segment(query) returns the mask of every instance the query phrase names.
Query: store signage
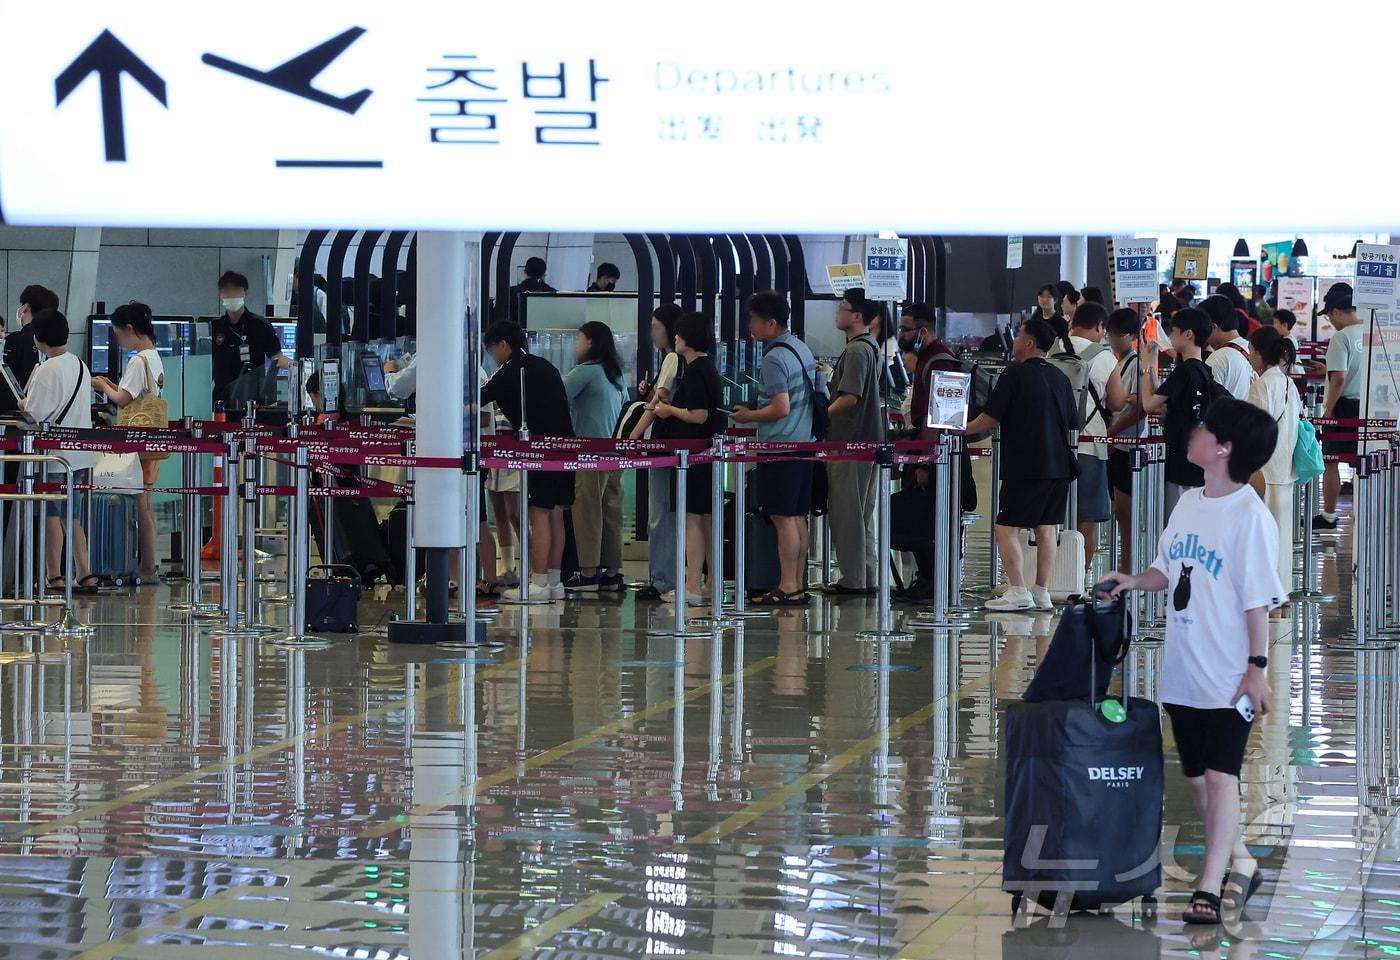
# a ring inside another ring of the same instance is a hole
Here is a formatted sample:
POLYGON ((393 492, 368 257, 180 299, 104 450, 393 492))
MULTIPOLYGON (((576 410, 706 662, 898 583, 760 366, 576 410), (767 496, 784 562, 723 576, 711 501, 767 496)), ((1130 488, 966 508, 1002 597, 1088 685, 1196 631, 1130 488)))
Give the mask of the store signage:
POLYGON ((1202 280, 1208 275, 1209 241, 1194 239, 1177 239, 1173 277, 1190 281, 1202 280))
POLYGON ((1160 279, 1156 238, 1113 239, 1115 271, 1116 299, 1119 303, 1152 303, 1158 299, 1160 279))
POLYGON ((1295 315, 1295 319, 1303 324, 1299 332, 1302 333, 1308 329, 1307 323, 1312 314, 1314 278, 1305 276, 1303 277, 1280 277, 1277 281, 1277 300, 1279 308, 1288 309, 1295 315))
POLYGON ((850 289, 864 287, 865 282, 862 264, 854 263, 855 264, 830 265, 826 268, 830 285, 834 294, 840 296, 850 289))
POLYGON ((864 267, 866 296, 871 300, 898 301, 905 299, 907 292, 907 263, 908 241, 904 239, 870 239, 866 245, 864 267))
MULTIPOLYGON (((1152 6, 1114 7, 1114 16, 1046 27, 1006 0, 955 6, 896 0, 881 8, 880 57, 854 61, 832 46, 830 24, 851 21, 850 5, 829 0, 769 4, 718 0, 656 44, 653 5, 634 0, 589 4, 542 0, 530 8, 527 23, 513 4, 390 3, 358 0, 302 5, 246 0, 217 29, 173 0, 25 2, 0 3, 0 35, 9 40, 0 68, 0 214, 18 224, 153 226, 829 233, 860 234, 876 227, 901 233, 1058 236, 1125 234, 1164 217, 1162 179, 1133 164, 1087 164, 1077 150, 1040 150, 1028 165, 1024 151, 967 145, 999 143, 998 131, 1043 128, 1046 104, 1011 70, 951 101, 944 95, 950 78, 984 75, 989 54, 1009 64, 1040 61, 1047 42, 1112 50, 1156 28, 1152 6), (897 129, 902 159, 871 160, 853 146, 897 129), (943 105, 938 124, 910 124, 931 102, 943 105), (929 36, 940 38, 937 68, 928 68, 929 36)), ((1356 197, 1331 191, 1240 191, 1237 164, 1215 157, 1191 165, 1168 204, 1171 219, 1207 231, 1341 229, 1400 222, 1400 185, 1389 180, 1356 197)), ((1214 36, 1249 36, 1258 49, 1290 49, 1296 26, 1245 5, 1179 0, 1172 12, 1182 22, 1211 22, 1214 36)), ((1308 26, 1313 44, 1329 40, 1355 63, 1388 62, 1400 11, 1377 7, 1359 37, 1343 17, 1308 26)), ((1209 76, 1215 89, 1251 89, 1259 78, 1250 58, 1222 58, 1211 45, 1188 45, 1173 55, 1171 77, 1209 76)), ((1055 103, 1098 102, 1105 76, 1093 57, 1056 64, 1055 103)), ((1290 93, 1289 110, 1302 117, 1334 114, 1335 90, 1304 83, 1290 93)), ((1104 143, 1140 141, 1141 111, 1110 111, 1094 129, 1104 143)), ((1293 158, 1289 182, 1314 185, 1334 173, 1334 159, 1316 152, 1293 158)), ((1400 132, 1383 125, 1367 144, 1376 157, 1394 154, 1400 132)), ((1058 254, 1060 245, 1046 238, 1024 253, 1058 254)))
POLYGON ((1357 247, 1353 304, 1360 308, 1390 310, 1396 307, 1397 273, 1400 268, 1400 246, 1358 243, 1357 247))
POLYGON ((1022 267, 1023 261, 1023 237, 1019 236, 1008 236, 1007 242, 1006 265, 1007 269, 1018 269, 1022 267))

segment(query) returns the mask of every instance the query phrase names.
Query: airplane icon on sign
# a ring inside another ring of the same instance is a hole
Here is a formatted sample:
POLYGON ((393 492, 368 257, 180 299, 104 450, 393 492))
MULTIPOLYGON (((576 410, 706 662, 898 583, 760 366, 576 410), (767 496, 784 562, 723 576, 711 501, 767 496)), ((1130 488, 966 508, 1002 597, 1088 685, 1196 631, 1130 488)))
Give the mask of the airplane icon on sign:
POLYGON ((312 86, 312 81, 365 32, 365 28, 353 27, 335 37, 269 70, 259 70, 210 53, 203 54, 202 60, 205 64, 353 115, 372 94, 373 90, 365 89, 345 97, 336 97, 312 86))

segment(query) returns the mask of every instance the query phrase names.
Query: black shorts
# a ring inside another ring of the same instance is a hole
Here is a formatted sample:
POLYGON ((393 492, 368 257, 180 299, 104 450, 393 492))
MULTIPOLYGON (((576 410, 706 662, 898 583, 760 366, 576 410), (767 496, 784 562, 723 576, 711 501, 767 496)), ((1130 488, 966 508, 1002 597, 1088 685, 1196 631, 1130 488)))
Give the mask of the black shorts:
POLYGON ((1111 490, 1115 490, 1127 495, 1132 495, 1132 451, 1110 448, 1107 464, 1108 479, 1111 490))
POLYGON ((529 471, 528 488, 528 504, 532 507, 543 509, 572 506, 574 499, 574 474, 569 471, 529 471))
POLYGON ((1239 777, 1252 723, 1248 722, 1233 708, 1203 709, 1167 703, 1164 707, 1170 719, 1181 766, 1185 775, 1193 779, 1203 776, 1207 770, 1239 777))
POLYGON ((1070 488, 1073 480, 1066 479, 1002 479, 1000 491, 999 511, 995 521, 997 525, 1027 529, 1043 525, 1065 524, 1070 488))
MULTIPOLYGON (((685 513, 701 515, 708 515, 712 513, 712 490, 713 472, 712 463, 687 468, 687 481, 685 513)), ((676 512, 677 505, 676 500, 678 470, 671 470, 670 497, 671 512, 676 512)))
MULTIPOLYGON (((1359 399, 1349 398, 1339 398, 1334 409, 1334 417, 1340 419, 1356 419, 1360 417, 1361 407, 1359 399)), ((1324 453, 1332 455, 1355 455, 1358 451, 1358 440, 1342 440, 1340 441, 1328 441, 1323 444, 1324 453)), ((1330 427, 1322 428, 1323 432, 1355 433, 1359 428, 1353 427, 1330 427)))
POLYGON ((755 507, 762 513, 769 516, 790 517, 806 516, 811 512, 813 463, 809 461, 793 460, 777 460, 758 463, 754 471, 755 491, 755 507))

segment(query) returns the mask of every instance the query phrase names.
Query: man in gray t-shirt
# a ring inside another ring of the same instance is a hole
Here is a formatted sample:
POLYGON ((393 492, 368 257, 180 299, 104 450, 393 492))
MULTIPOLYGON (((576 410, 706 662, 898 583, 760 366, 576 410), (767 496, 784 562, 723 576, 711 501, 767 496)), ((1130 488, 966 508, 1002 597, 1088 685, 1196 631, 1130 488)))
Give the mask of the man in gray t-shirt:
MULTIPOLYGON (((885 438, 880 388, 882 377, 882 351, 869 330, 884 308, 878 302, 867 300, 863 288, 847 289, 837 307, 836 326, 848 339, 832 375, 829 441, 873 441, 885 438)), ((872 594, 878 586, 878 564, 873 513, 877 488, 877 468, 873 462, 832 461, 825 464, 828 480, 828 502, 840 504, 842 508, 828 511, 828 520, 841 574, 837 582, 822 586, 825 594, 872 594)))

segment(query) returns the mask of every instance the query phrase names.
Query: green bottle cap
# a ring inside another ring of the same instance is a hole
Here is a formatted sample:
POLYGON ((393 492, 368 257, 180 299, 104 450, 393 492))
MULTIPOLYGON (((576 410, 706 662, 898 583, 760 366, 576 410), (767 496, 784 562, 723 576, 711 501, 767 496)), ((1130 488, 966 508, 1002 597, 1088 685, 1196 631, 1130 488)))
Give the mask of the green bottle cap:
POLYGON ((1122 703, 1115 699, 1110 698, 1101 702, 1099 709, 1102 716, 1111 722, 1116 723, 1123 723, 1126 719, 1126 711, 1122 703))

